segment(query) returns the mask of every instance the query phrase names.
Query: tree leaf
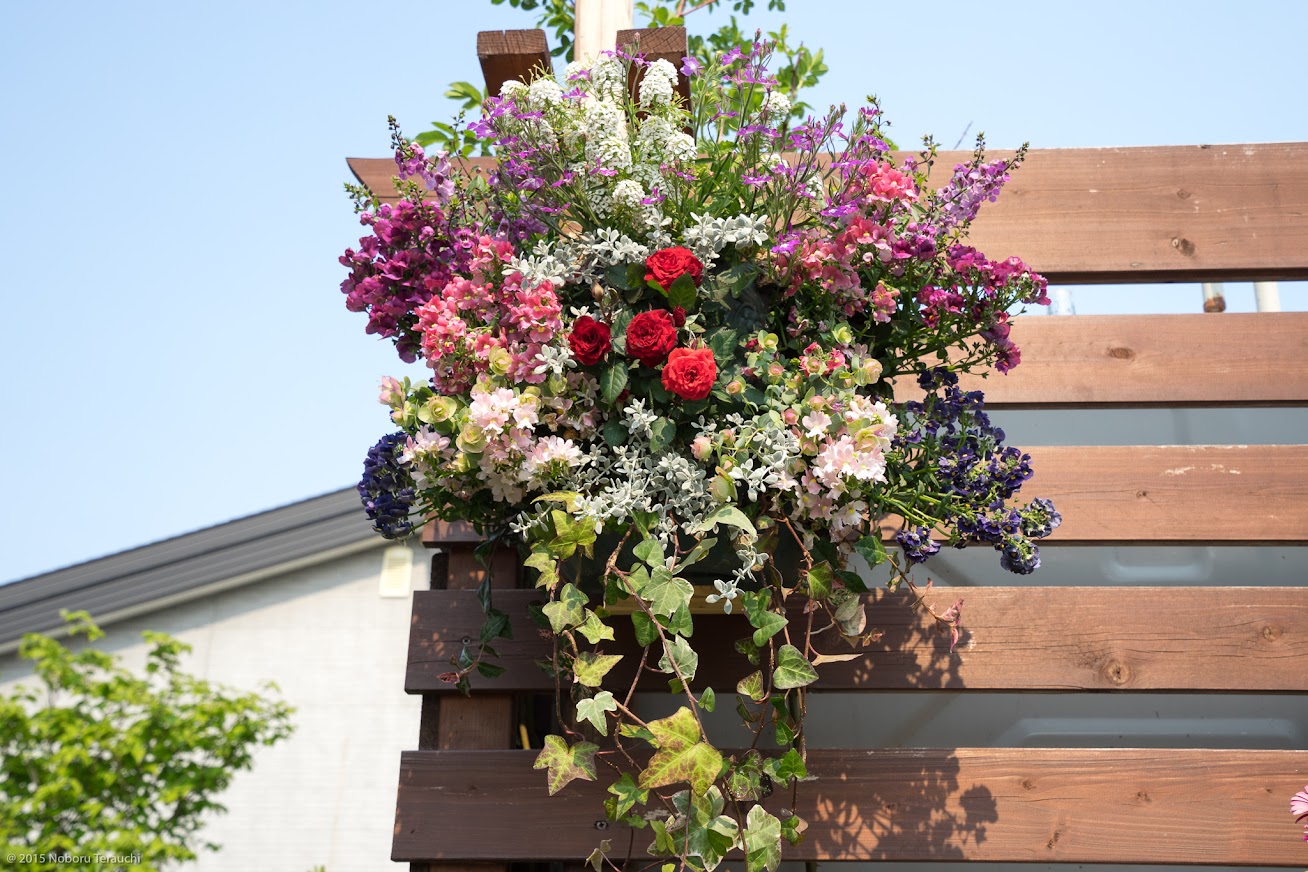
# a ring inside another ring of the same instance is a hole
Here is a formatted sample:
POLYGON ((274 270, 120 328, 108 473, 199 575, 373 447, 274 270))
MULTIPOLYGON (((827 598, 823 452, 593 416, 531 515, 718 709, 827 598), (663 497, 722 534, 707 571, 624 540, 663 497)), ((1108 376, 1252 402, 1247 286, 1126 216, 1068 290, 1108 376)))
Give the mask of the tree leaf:
POLYGON ((621 659, 623 655, 605 655, 587 651, 578 654, 573 664, 572 670, 576 681, 581 684, 590 687, 597 687, 601 685, 604 677, 621 659))
POLYGON ((593 697, 578 701, 576 708, 578 718, 589 721, 603 735, 608 736, 608 724, 604 713, 616 711, 618 706, 611 692, 607 691, 602 691, 593 697))
POLYGON ((784 690, 807 686, 817 679, 817 672, 799 649, 791 645, 782 645, 778 652, 776 667, 773 673, 773 683, 776 688, 784 690))
POLYGON ((538 769, 548 768, 548 779, 549 793, 552 797, 571 781, 578 779, 592 781, 596 779, 596 773, 594 756, 599 749, 597 745, 587 742, 581 742, 570 748, 562 737, 552 734, 546 736, 543 749, 534 762, 533 768, 538 769))

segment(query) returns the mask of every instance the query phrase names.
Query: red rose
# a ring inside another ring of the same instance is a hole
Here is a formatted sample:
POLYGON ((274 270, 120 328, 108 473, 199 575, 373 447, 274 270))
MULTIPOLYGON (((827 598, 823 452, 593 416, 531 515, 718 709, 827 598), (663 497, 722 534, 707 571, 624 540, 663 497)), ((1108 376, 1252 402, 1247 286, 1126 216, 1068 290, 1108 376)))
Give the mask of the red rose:
POLYGON ((611 348, 611 335, 609 326, 602 322, 598 322, 588 315, 583 315, 575 321, 573 329, 568 338, 568 343, 577 361, 584 365, 592 365, 599 362, 611 348))
POLYGON ((683 399, 690 400, 701 400, 708 396, 717 378, 718 371, 711 348, 692 349, 676 348, 671 353, 662 371, 662 382, 665 388, 683 399))
POLYGON ((658 284, 666 295, 674 281, 684 274, 689 274, 698 288, 702 282, 703 264, 685 247, 673 247, 658 251, 648 257, 645 262, 647 268, 646 281, 652 281, 658 284))
POLYGON ((676 345, 677 331, 671 314, 665 310, 654 310, 637 314, 628 325, 626 333, 626 351, 628 356, 638 360, 646 366, 653 367, 663 362, 676 345))

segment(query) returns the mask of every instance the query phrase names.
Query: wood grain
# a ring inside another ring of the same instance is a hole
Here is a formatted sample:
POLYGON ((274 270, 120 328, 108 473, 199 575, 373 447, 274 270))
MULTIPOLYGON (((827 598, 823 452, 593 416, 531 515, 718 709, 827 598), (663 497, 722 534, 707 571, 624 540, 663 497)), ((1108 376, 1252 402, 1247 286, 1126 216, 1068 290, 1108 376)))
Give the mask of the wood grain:
POLYGON ((489 96, 498 96, 504 81, 515 80, 526 82, 543 71, 552 76, 552 64, 544 31, 539 29, 525 30, 483 31, 477 34, 477 52, 485 83, 485 93, 489 96))
MULTIPOLYGON (((802 784, 796 811, 810 823, 804 842, 784 849, 787 860, 960 860, 1008 862, 1141 863, 1303 865, 1303 836, 1287 811, 1287 798, 1308 779, 1308 751, 1005 748, 975 749, 812 750, 807 760, 815 780, 802 784)), ((547 795, 543 773, 531 770, 536 751, 512 752, 408 752, 402 758, 397 859, 573 859, 585 857, 603 838, 612 840, 615 851, 641 857, 652 836, 612 824, 602 830, 604 784, 575 781, 552 798, 547 795)), ((781 789, 767 802, 774 812, 791 797, 781 789)))
MULTIPOLYGON (((988 408, 1067 408, 1176 405, 1198 406, 1300 404, 1308 401, 1308 312, 1275 313, 1147 315, 1052 317, 1029 316, 1016 319, 1011 336, 1022 351, 1022 362, 1008 374, 970 375, 961 378, 964 389, 984 391, 988 408)), ((913 382, 896 392, 897 401, 921 398, 913 382)))
MULTIPOLYGON (((1308 588, 1211 588, 997 587, 993 588, 935 588, 926 599, 940 612, 961 596, 964 632, 956 651, 949 652, 949 639, 907 594, 881 591, 866 595, 869 625, 885 633, 858 661, 825 664, 814 690, 1154 691, 1308 693, 1308 588)), ((482 623, 481 610, 470 592, 452 591, 415 594, 405 688, 410 694, 449 691, 438 678, 466 635, 475 637, 482 623)), ((497 594, 497 606, 513 617, 513 639, 496 643, 505 673, 496 679, 475 678, 475 692, 553 691, 553 683, 535 663, 550 657, 552 644, 526 615, 529 604, 546 599, 540 591, 521 590, 497 594)), ((749 631, 742 615, 724 615, 719 607, 715 614, 697 615, 694 642, 701 659, 696 684, 730 692, 749 669, 732 644, 749 631)), ((606 682, 610 688, 627 687, 639 656, 629 621, 617 618, 618 638, 603 650, 626 655, 606 682)), ((818 651, 834 654, 853 650, 826 633, 815 638, 818 651)), ((792 638, 804 632, 803 600, 797 597, 790 610, 792 638)), ((666 681, 650 675, 647 688, 666 691, 666 681)))
MULTIPOLYGON (((657 60, 666 60, 679 70, 688 53, 686 29, 679 25, 659 28, 629 29, 618 30, 616 41, 617 47, 628 54, 637 54, 652 63, 657 60)), ((690 80, 685 76, 679 74, 676 89, 684 106, 690 107, 690 80)), ((629 73, 629 86, 634 97, 638 97, 638 67, 634 64, 629 73)))
MULTIPOLYGON (((973 225, 969 242, 997 260, 1015 254, 1056 283, 1106 283, 1283 280, 1308 278, 1308 142, 1198 146, 1033 150, 996 203, 986 205, 973 225)), ((349 159, 352 172, 381 195, 393 197, 394 163, 388 159, 349 159)), ((968 159, 966 152, 941 152, 932 184, 944 184, 954 164, 968 159)))

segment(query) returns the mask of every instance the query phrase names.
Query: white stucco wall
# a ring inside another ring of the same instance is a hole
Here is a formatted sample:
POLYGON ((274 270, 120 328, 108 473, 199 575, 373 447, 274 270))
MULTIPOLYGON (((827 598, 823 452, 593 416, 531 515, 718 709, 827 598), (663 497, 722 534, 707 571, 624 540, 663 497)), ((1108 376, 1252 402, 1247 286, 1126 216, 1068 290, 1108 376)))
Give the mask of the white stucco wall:
MULTIPOLYGON (((221 800, 230 811, 209 823, 202 836, 223 846, 185 868, 199 872, 242 870, 302 872, 323 864, 329 872, 369 872, 397 868, 389 859, 400 750, 416 748, 420 700, 403 692, 411 597, 379 597, 382 548, 378 547, 109 625, 98 647, 121 655, 130 667, 140 666, 146 653, 139 634, 146 629, 169 633, 194 646, 186 670, 245 691, 271 679, 280 687, 282 697, 295 708, 295 734, 276 747, 259 749, 253 771, 240 774, 221 800)), ((31 670, 13 654, 0 657, 0 692, 23 680, 32 683, 31 670)), ((411 589, 426 589, 431 555, 415 544, 411 589)))

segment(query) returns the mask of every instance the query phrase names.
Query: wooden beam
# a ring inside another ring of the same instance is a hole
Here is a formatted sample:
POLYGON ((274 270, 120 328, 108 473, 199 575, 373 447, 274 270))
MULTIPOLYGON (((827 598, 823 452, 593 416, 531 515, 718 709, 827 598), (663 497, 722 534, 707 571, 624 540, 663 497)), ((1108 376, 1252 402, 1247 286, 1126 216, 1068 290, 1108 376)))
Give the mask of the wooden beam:
MULTIPOLYGON (((669 27, 619 30, 617 34, 617 47, 627 54, 638 55, 650 62, 661 60, 667 61, 679 70, 688 52, 687 32, 684 27, 678 26, 669 27)), ((683 106, 690 107, 690 80, 678 71, 677 92, 681 98, 683 106)), ((634 98, 638 93, 638 69, 632 67, 629 84, 634 98)))
MULTIPOLYGON (((1287 812, 1287 799, 1308 780, 1308 752, 1287 750, 1055 749, 975 749, 811 750, 807 767, 816 780, 800 784, 797 812, 810 823, 803 843, 784 849, 785 859, 832 861, 943 861, 1304 865, 1301 829, 1287 812)), ((612 840, 618 861, 630 851, 640 859, 653 836, 603 821, 604 782, 572 782, 553 798, 547 795, 544 774, 531 769, 537 751, 510 752, 410 752, 403 754, 395 858, 532 860, 584 858, 604 839, 612 840)), ((790 801, 790 790, 778 790, 767 803, 774 813, 790 801)))
MULTIPOLYGON (((1158 691, 1283 693, 1308 691, 1308 588, 1169 588, 1037 587, 941 588, 933 589, 927 601, 941 611, 963 597, 963 635, 955 652, 949 652, 949 639, 906 593, 880 591, 866 595, 868 626, 885 634, 858 661, 823 665, 817 690, 1158 691)), ((405 687, 410 694, 450 690, 437 677, 458 653, 462 637, 476 637, 484 618, 470 591, 416 593, 405 687)), ((494 679, 474 678, 477 692, 553 691, 553 683, 536 664, 551 655, 551 645, 527 616, 528 605, 545 600, 543 592, 523 590, 496 593, 496 607, 512 616, 514 638, 495 642, 504 674, 494 679)), ((743 615, 723 615, 720 607, 696 617, 695 648, 701 653, 697 684, 728 692, 749 670, 733 643, 749 633, 743 615)), ((629 621, 618 619, 618 637, 605 651, 628 654, 610 675, 610 687, 626 687, 639 656, 629 621)), ((852 650, 828 633, 816 638, 819 651, 843 654, 852 650)), ((803 598, 797 598, 791 607, 792 637, 804 631, 803 598)), ((648 690, 666 691, 666 680, 650 675, 648 690)))
MULTIPOLYGON (((1026 316, 1016 320, 1011 336, 1022 351, 1022 363, 1008 374, 972 375, 962 378, 964 389, 984 391, 989 408, 1067 408, 1180 405, 1198 406, 1300 404, 1308 401, 1308 313, 1278 313, 1093 316, 1061 317, 1026 316)), ((914 381, 895 393, 898 401, 921 398, 914 381)))
POLYGON ((525 30, 483 31, 477 34, 477 52, 485 82, 485 92, 487 96, 498 96, 503 82, 511 80, 527 82, 541 73, 552 76, 553 70, 545 33, 541 29, 525 30))
MULTIPOLYGON (((1057 283, 1115 283, 1283 280, 1308 278, 1308 142, 1244 145, 1034 150, 995 204, 987 204, 974 224, 969 242, 995 259, 1016 255, 1057 283)), ((382 196, 394 196, 389 180, 395 171, 391 160, 350 159, 351 170, 382 196)), ((954 164, 968 159, 969 152, 941 152, 932 183, 944 184, 954 164)))

